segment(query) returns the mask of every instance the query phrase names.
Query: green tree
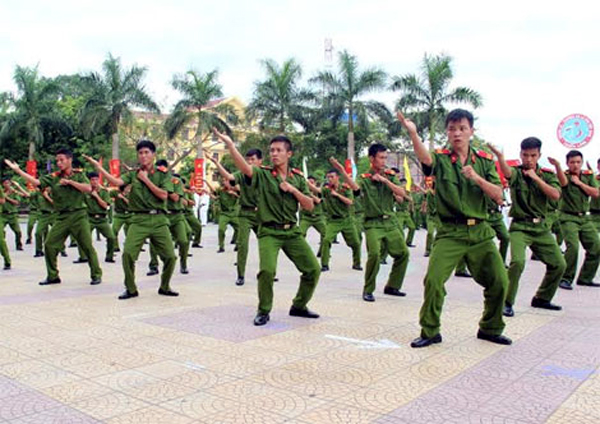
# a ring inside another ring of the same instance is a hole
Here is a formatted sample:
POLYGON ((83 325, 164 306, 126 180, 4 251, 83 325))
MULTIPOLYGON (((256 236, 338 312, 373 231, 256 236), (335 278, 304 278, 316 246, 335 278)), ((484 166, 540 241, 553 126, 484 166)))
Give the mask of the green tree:
POLYGON ((92 72, 82 77, 87 91, 87 97, 82 110, 81 121, 84 131, 88 135, 95 132, 101 131, 110 136, 112 144, 112 159, 119 159, 119 126, 122 121, 130 118, 134 107, 157 113, 161 112, 159 107, 148 93, 143 83, 148 68, 135 65, 127 69, 123 68, 120 58, 115 58, 109 53, 102 66, 103 73, 92 72))
POLYGON ((303 109, 303 103, 315 97, 309 90, 300 88, 298 83, 302 75, 302 70, 300 64, 292 58, 283 62, 281 66, 271 59, 260 61, 266 73, 265 79, 255 83, 253 97, 247 109, 248 120, 258 119, 261 129, 272 129, 282 133, 292 130, 293 123, 302 119, 303 109))
MULTIPOLYGON (((215 127, 231 135, 232 131, 230 125, 238 124, 239 118, 233 106, 221 101, 223 96, 222 87, 217 80, 219 71, 215 70, 204 74, 190 69, 186 74, 173 76, 172 84, 173 88, 181 93, 183 98, 177 102, 172 113, 165 122, 165 129, 168 139, 174 139, 179 132, 191 125, 195 125, 194 145, 196 149, 198 159, 203 157, 202 144, 210 137, 212 128, 215 127)), ((171 166, 172 168, 192 152, 192 148, 179 157, 171 166)))
POLYGON ((348 122, 347 147, 347 158, 355 158, 355 116, 364 126, 369 115, 377 115, 383 106, 380 102, 360 100, 362 95, 382 90, 385 86, 387 77, 385 72, 378 68, 370 68, 360 72, 357 58, 346 51, 342 51, 338 57, 338 70, 337 74, 327 71, 321 71, 309 81, 320 84, 324 89, 325 106, 331 110, 346 110, 348 122))
POLYGON ((58 97, 58 86, 53 81, 40 77, 37 66, 33 68, 17 66, 15 70, 13 78, 17 88, 17 97, 7 96, 4 101, 10 101, 12 111, 5 116, 0 135, 3 141, 21 139, 27 140, 28 146, 28 160, 35 160, 36 149, 40 148, 50 138, 56 138, 69 137, 73 130, 59 112, 56 106, 58 97))
POLYGON ((452 57, 443 54, 431 56, 426 54, 422 62, 420 75, 412 74, 392 77, 391 90, 400 91, 401 96, 397 103, 397 108, 410 114, 420 128, 425 128, 431 150, 434 148, 434 142, 438 133, 443 132, 444 119, 447 112, 446 105, 452 103, 470 104, 475 109, 482 105, 481 95, 473 89, 466 87, 449 88, 454 74, 451 67, 452 57))

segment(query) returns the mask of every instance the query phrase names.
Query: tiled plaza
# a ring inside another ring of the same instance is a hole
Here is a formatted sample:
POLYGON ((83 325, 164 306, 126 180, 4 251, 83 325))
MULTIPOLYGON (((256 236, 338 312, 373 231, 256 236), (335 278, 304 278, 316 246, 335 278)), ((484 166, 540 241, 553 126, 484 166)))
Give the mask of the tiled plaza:
MULTIPOLYGON (((381 294, 390 265, 381 267, 375 304, 361 300, 363 273, 351 270, 351 251, 343 244, 334 245, 331 271, 323 274, 310 307, 322 316, 317 320, 288 317, 288 310, 298 284, 298 273, 281 252, 275 292, 275 308, 266 327, 255 327, 257 251, 253 235, 245 286, 235 287, 235 254, 230 244, 222 255, 216 253, 216 225, 204 227, 203 249, 190 249, 189 275, 175 274, 172 286, 182 294, 177 298, 158 296, 159 277, 147 277, 148 251, 141 254, 137 269, 140 297, 121 302, 116 298, 123 290, 120 256, 115 264, 103 264, 103 284, 90 287, 88 266, 72 264, 78 249, 68 248, 68 258, 60 258, 62 284, 43 288, 36 283, 44 278, 44 258, 34 259, 32 245, 16 253, 10 229, 8 239, 14 270, 0 273, 0 423, 6 423, 305 423, 600 423, 600 289, 576 287, 572 292, 559 291, 555 301, 565 307, 558 313, 532 309, 528 304, 544 272, 541 262, 529 262, 524 273, 514 318, 507 319, 506 333, 515 343, 508 348, 475 339, 482 304, 482 290, 471 279, 453 278, 448 282, 442 332, 444 343, 416 351, 408 345, 419 333, 417 322, 427 258, 423 258, 425 231, 418 231, 404 288, 408 297, 396 298, 381 294)), ((100 259, 104 257, 104 242, 95 242, 100 259)), ((312 246, 318 245, 315 232, 308 235, 312 246)))

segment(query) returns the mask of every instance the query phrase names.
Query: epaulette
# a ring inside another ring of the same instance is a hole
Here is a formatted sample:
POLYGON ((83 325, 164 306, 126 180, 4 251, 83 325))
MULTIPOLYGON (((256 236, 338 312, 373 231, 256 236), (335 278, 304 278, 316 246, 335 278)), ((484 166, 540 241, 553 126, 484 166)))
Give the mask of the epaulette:
POLYGON ((61 171, 56 171, 50 175, 53 177, 58 177, 61 173, 61 171))
POLYGON ((294 168, 291 171, 291 172, 301 176, 303 176, 303 175, 302 171, 298 170, 300 169, 294 168))
POLYGON ((385 169, 384 173, 390 175, 396 175, 396 172, 394 170, 390 169, 385 169))
POLYGON ((361 177, 364 178, 371 178, 372 176, 373 175, 369 173, 368 173, 361 174, 361 177))
POLYGON ((554 170, 550 168, 546 168, 542 167, 541 170, 541 171, 549 173, 555 173, 555 171, 554 170))
POLYGON ((437 154, 443 154, 447 155, 451 154, 451 151, 448 149, 438 148, 440 149, 436 149, 435 152, 437 154))
POLYGON ((489 160, 493 160, 494 158, 494 156, 490 153, 482 150, 478 150, 477 153, 478 156, 489 160))
POLYGON ((82 173, 83 171, 83 169, 81 168, 74 168, 72 169, 73 173, 82 173))
POLYGON ((342 188, 346 190, 350 189, 350 187, 347 183, 343 183, 342 186, 342 188))
POLYGON ((593 175, 593 171, 589 170, 582 170, 582 174, 587 175, 593 175))
POLYGON ((171 181, 172 181, 173 184, 180 184, 180 180, 177 178, 173 177, 171 181))
POLYGON ((158 165, 157 170, 161 172, 165 173, 169 170, 165 167, 163 166, 159 166, 158 165))

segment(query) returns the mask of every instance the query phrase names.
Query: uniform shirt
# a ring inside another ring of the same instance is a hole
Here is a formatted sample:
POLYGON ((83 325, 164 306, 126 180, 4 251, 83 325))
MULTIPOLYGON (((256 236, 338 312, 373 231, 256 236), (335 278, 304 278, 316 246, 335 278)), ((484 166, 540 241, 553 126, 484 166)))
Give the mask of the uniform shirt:
POLYGON ((39 205, 41 196, 40 192, 36 190, 30 193, 29 202, 29 209, 30 213, 35 212, 39 210, 39 205))
POLYGON ((60 213, 65 212, 71 212, 86 209, 86 194, 69 185, 62 186, 59 182, 63 177, 79 183, 89 184, 89 180, 80 169, 73 169, 70 176, 66 176, 60 170, 51 174, 43 176, 40 180, 40 189, 42 190, 47 187, 51 188, 55 211, 60 213))
MULTIPOLYGON (((396 202, 395 209, 396 207, 396 211, 400 213, 405 212, 409 212, 410 208, 410 201, 406 199, 405 199, 401 202, 396 202)), ((409 193, 408 196, 412 198, 412 197, 409 193)))
POLYGON ((220 213, 227 215, 233 215, 237 214, 238 197, 227 190, 220 188, 215 191, 217 196, 220 210, 220 213))
MULTIPOLYGON (((184 199, 188 200, 189 201, 195 201, 193 192, 184 191, 184 199)), ((194 210, 195 204, 191 203, 186 203, 185 207, 185 212, 193 212, 194 210)))
MULTIPOLYGON (((324 210, 329 220, 330 219, 344 219, 350 216, 351 209, 350 206, 341 201, 339 198, 333 196, 331 187, 326 185, 322 189, 322 193, 324 206, 324 210)), ((352 192, 348 186, 344 184, 345 185, 338 185, 337 193, 352 200, 353 198, 352 192)))
MULTIPOLYGON (((5 195, 4 192, 3 187, 0 186, 0 199, 5 199, 5 195)), ((0 213, 2 213, 3 212, 4 204, 0 203, 0 213)))
POLYGON ((54 212, 54 204, 49 201, 40 193, 39 207, 39 211, 43 213, 50 213, 54 212))
MULTIPOLYGON (((389 217, 394 214, 394 207, 396 202, 392 191, 388 186, 381 182, 372 181, 372 173, 360 174, 358 181, 359 189, 359 194, 361 198, 364 210, 364 216, 366 220, 381 218, 385 216, 389 217)), ((399 181, 392 170, 386 170, 383 176, 390 180, 393 184, 399 185, 399 181)))
POLYGON ((324 211, 323 210, 323 205, 324 203, 321 195, 319 194, 314 194, 313 192, 313 196, 317 197, 321 199, 321 203, 313 202, 314 206, 312 211, 308 211, 304 209, 300 209, 300 216, 304 216, 312 218, 319 217, 323 216, 324 211))
MULTIPOLYGON (((2 213, 7 214, 13 214, 18 213, 19 207, 18 205, 15 205, 10 202, 7 199, 4 204, 4 205, 2 213)), ((4 191, 4 199, 9 198, 13 200, 19 200, 18 198, 18 194, 13 190, 9 192, 4 191)))
POLYGON ((362 199, 360 196, 355 196, 353 206, 352 204, 353 210, 355 215, 360 215, 364 214, 364 209, 362 199))
POLYGON ((243 211, 248 211, 252 210, 252 213, 257 208, 258 202, 257 203, 256 189, 252 183, 252 179, 248 177, 239 171, 234 173, 234 178, 230 181, 231 185, 238 185, 240 189, 239 204, 241 208, 240 214, 245 212, 243 211))
MULTIPOLYGON (((562 197, 560 207, 561 212, 580 214, 589 211, 590 207, 590 197, 582 189, 571 182, 571 174, 567 171, 564 172, 569 182, 566 186, 562 187, 562 197)), ((598 182, 591 171, 583 170, 579 177, 582 182, 587 185, 598 189, 598 182)))
MULTIPOLYGON (((86 205, 88 210, 88 214, 93 215, 106 215, 108 212, 108 208, 106 209, 102 208, 98 202, 91 194, 86 194, 86 205)), ((105 202, 110 205, 110 194, 105 190, 101 188, 98 192, 99 197, 105 202)))
POLYGON ((437 209, 436 205, 435 192, 432 190, 428 190, 425 196, 426 201, 427 205, 427 215, 430 217, 435 217, 437 214, 437 209))
MULTIPOLYGON (((592 198, 590 202, 590 210, 591 212, 600 213, 600 197, 596 198, 592 198)), ((597 175, 595 178, 597 184, 600 186, 600 175, 597 175)))
POLYGON ((183 185, 180 179, 171 175, 171 182, 173 186, 173 193, 178 194, 180 199, 176 202, 169 197, 167 201, 167 209, 170 211, 184 211, 184 206, 182 200, 185 193, 184 192, 183 185))
MULTIPOLYGON (((253 166, 253 172, 252 181, 257 193, 258 207, 257 216, 261 224, 295 224, 297 221, 297 215, 299 203, 292 193, 282 191, 279 185, 284 181, 272 167, 259 167, 253 166)), ((305 195, 310 196, 307 183, 299 170, 290 170, 285 180, 305 195)))
MULTIPOLYGON (((486 196, 481 188, 474 182, 466 178, 461 172, 463 167, 457 154, 447 149, 438 149, 431 155, 433 163, 429 166, 423 165, 423 170, 426 176, 435 176, 436 186, 436 202, 438 218, 447 220, 472 218, 483 220, 488 218, 486 196)), ((501 183, 495 167, 492 155, 482 151, 477 152, 470 147, 465 166, 471 165, 478 175, 491 183, 499 186, 501 183)))
POLYGON ((125 200, 124 200, 118 195, 123 194, 118 190, 113 190, 109 193, 112 199, 113 204, 114 212, 118 214, 125 214, 129 213, 128 205, 125 200))
MULTIPOLYGON (((132 171, 125 174, 122 179, 124 184, 121 187, 122 190, 126 185, 131 184, 131 191, 129 197, 129 204, 128 208, 130 212, 137 213, 146 213, 153 210, 158 210, 166 212, 167 208, 167 204, 166 200, 162 200, 154 195, 147 185, 137 178, 137 171, 132 171)), ((150 181, 159 188, 164 190, 171 194, 174 190, 170 175, 166 170, 155 167, 147 174, 150 181)))
MULTIPOLYGON (((540 218, 544 219, 556 208, 556 202, 550 199, 532 179, 524 176, 522 170, 522 166, 512 167, 509 182, 511 193, 512 204, 508 215, 513 218, 540 218)), ((550 169, 542 168, 538 166, 536 172, 546 184, 561 191, 560 184, 554 172, 550 169)))

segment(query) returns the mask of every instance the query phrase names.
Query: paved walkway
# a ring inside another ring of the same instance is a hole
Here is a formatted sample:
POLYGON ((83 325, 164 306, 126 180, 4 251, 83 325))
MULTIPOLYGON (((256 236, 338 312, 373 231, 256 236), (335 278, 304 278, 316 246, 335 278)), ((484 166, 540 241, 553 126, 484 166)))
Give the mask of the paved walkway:
MULTIPOLYGON (((556 301, 566 309, 558 313, 535 310, 527 306, 544 271, 539 261, 527 264, 514 318, 508 320, 506 334, 516 341, 511 347, 502 347, 475 339, 482 303, 481 289, 470 279, 454 278, 448 282, 442 330, 444 343, 416 351, 407 345, 419 333, 417 321, 427 260, 423 255, 425 231, 418 231, 405 284, 407 298, 395 298, 381 294, 390 265, 382 266, 375 304, 362 302, 362 273, 351 270, 351 252, 344 244, 334 245, 331 272, 324 273, 310 307, 322 315, 319 321, 288 317, 287 313, 298 284, 298 273, 282 253, 271 323, 258 329, 252 325, 256 304, 256 247, 252 247, 245 287, 235 287, 235 255, 229 245, 225 254, 216 254, 216 226, 205 227, 203 249, 191 249, 190 275, 175 274, 173 288, 181 292, 179 299, 157 296, 158 278, 145 276, 149 252, 142 253, 138 266, 140 298, 120 302, 115 297, 123 290, 120 257, 116 264, 103 264, 104 282, 99 286, 90 286, 88 265, 74 265, 77 249, 68 249, 69 257, 60 259, 63 284, 46 288, 36 285, 44 276, 44 259, 34 259, 31 245, 17 253, 9 235, 14 270, 0 273, 0 422, 21 423, 329 423, 600 423, 600 376, 596 373, 600 362, 600 290, 576 287, 573 292, 559 291, 556 301)), ((100 258, 104 258, 104 242, 96 242, 100 258)), ((316 246, 316 235, 310 232, 310 241, 316 246)))

